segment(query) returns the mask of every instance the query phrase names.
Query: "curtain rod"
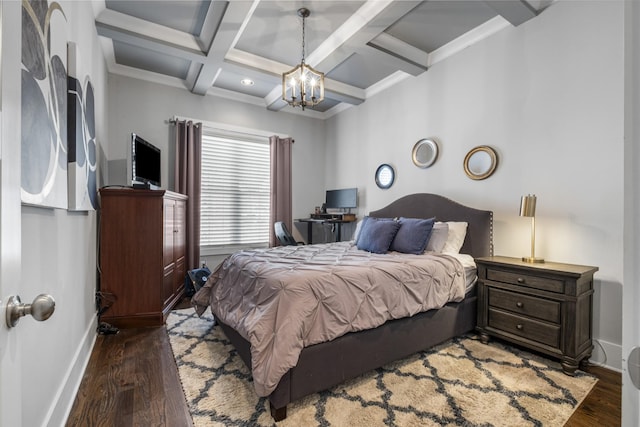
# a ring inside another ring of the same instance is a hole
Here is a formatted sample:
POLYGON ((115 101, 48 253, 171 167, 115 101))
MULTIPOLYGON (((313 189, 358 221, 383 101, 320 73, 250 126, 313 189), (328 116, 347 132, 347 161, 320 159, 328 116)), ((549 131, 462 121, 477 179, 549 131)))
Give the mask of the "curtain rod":
POLYGON ((194 126, 199 126, 202 124, 201 123, 191 119, 179 119, 179 118, 174 116, 164 121, 168 124, 174 125, 179 121, 183 120, 188 122, 189 121, 193 122, 194 126))
POLYGON ((248 134, 267 138, 273 135, 277 135, 281 138, 287 138, 290 136, 286 133, 282 133, 265 130, 259 130, 238 126, 206 121, 207 120, 198 120, 190 118, 180 118, 176 115, 165 120, 165 123, 173 125, 182 120, 187 121, 192 121, 196 126, 200 126, 204 129, 214 128, 215 129, 222 129, 227 131, 248 134))

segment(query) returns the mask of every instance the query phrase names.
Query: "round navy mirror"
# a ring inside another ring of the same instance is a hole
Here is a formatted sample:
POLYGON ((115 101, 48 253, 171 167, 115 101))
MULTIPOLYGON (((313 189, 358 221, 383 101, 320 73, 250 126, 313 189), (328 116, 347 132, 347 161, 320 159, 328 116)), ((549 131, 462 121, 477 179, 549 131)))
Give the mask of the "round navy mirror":
POLYGON ((381 164, 377 169, 375 175, 375 181, 378 187, 382 189, 386 189, 390 188, 393 184, 395 179, 395 172, 392 166, 388 164, 381 164))

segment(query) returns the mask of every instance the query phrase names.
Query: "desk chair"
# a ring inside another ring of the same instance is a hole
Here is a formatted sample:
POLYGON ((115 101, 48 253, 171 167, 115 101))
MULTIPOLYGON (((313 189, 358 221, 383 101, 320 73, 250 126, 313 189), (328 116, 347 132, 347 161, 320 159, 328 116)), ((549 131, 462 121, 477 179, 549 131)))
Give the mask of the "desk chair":
POLYGON ((292 245, 299 245, 304 244, 300 242, 296 242, 293 236, 291 235, 283 221, 279 221, 274 223, 274 228, 276 236, 279 241, 281 245, 285 246, 292 245))

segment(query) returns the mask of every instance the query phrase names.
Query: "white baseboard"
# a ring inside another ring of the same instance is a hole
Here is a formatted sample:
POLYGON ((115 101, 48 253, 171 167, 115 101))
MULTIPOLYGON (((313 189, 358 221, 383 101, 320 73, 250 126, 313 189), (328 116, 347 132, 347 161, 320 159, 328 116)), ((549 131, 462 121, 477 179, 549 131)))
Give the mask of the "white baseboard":
POLYGON ((88 324, 82 339, 77 349, 66 373, 65 372, 64 380, 58 389, 47 414, 43 426, 63 426, 65 425, 73 404, 91 355, 97 336, 96 332, 97 324, 97 316, 93 316, 92 321, 88 324))
POLYGON ((594 349, 590 361, 591 364, 604 367, 618 372, 622 372, 622 345, 612 343, 602 340, 598 340, 594 339, 594 349))

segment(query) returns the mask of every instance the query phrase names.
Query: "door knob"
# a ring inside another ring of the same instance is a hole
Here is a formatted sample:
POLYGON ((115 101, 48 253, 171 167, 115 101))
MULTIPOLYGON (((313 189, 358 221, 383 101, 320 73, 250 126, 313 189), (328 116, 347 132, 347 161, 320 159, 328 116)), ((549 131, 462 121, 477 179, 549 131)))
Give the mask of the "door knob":
POLYGON ((10 296, 6 308, 6 323, 9 328, 15 327, 22 316, 31 315, 35 320, 42 321, 47 320, 53 313, 55 309, 55 300, 51 295, 45 294, 37 295, 31 304, 26 304, 22 303, 19 296, 10 296))

